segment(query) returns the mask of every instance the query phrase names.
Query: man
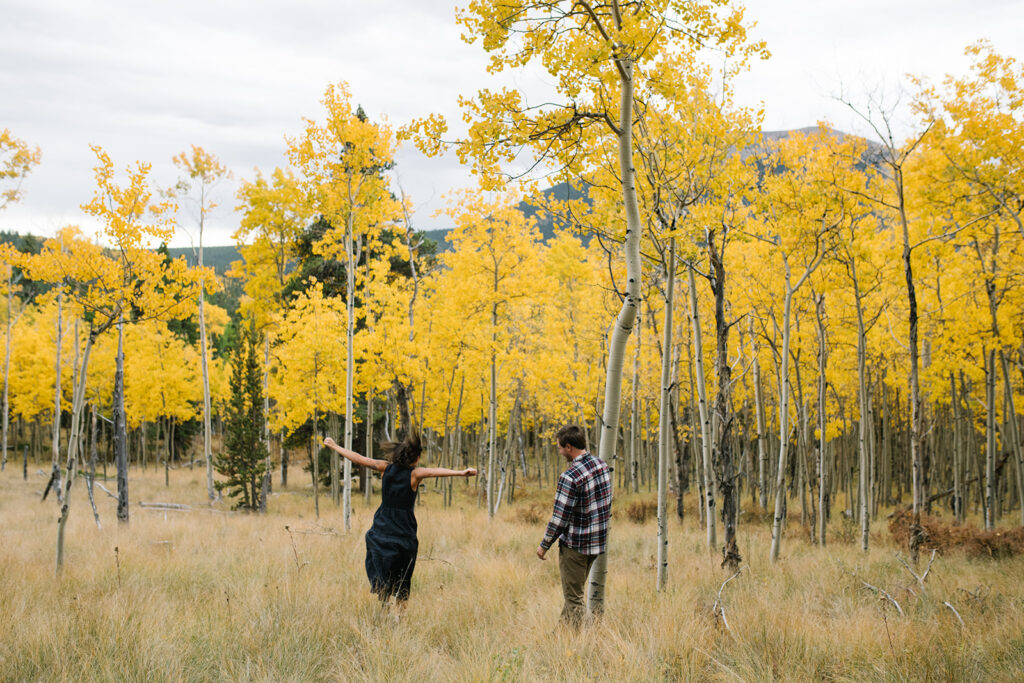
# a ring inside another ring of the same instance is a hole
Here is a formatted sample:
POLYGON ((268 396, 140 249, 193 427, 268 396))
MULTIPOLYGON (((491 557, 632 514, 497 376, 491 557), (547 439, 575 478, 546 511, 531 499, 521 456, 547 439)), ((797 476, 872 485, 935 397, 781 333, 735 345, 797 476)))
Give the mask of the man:
POLYGON ((542 541, 536 551, 539 558, 545 560, 547 551, 555 541, 559 539, 559 567, 564 598, 564 605, 561 616, 563 621, 578 628, 585 616, 584 589, 591 567, 598 556, 606 552, 612 493, 610 470, 606 464, 586 451, 586 441, 582 429, 575 425, 567 425, 555 433, 559 453, 571 464, 559 477, 552 516, 542 541))

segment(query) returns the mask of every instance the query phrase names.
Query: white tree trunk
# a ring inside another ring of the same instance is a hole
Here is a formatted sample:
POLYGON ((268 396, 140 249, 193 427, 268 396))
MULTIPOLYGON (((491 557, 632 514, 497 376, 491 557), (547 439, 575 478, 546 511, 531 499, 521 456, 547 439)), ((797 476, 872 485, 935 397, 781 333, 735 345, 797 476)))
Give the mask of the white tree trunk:
POLYGON ((690 315, 693 335, 695 387, 696 391, 701 432, 701 449, 702 457, 701 466, 702 476, 705 485, 704 510, 706 529, 706 542, 708 550, 713 551, 717 544, 717 531, 716 518, 714 513, 716 494, 711 453, 712 442, 711 425, 707 403, 706 386, 703 362, 703 352, 702 337, 694 272, 692 266, 687 268, 690 302, 690 315))
POLYGON ((820 252, 815 261, 807 267, 795 285, 791 285, 791 276, 788 260, 783 256, 783 263, 785 271, 785 285, 783 327, 783 338, 779 374, 779 455, 776 481, 775 500, 772 529, 772 538, 770 550, 770 559, 773 563, 778 560, 781 543, 781 528, 786 491, 784 484, 785 467, 788 453, 789 425, 789 354, 791 335, 791 316, 792 300, 796 292, 821 262, 822 256, 820 252))
POLYGON ((84 403, 84 397, 88 363, 93 340, 90 334, 81 361, 81 366, 73 392, 71 424, 68 446, 67 471, 67 476, 58 524, 56 551, 56 572, 59 576, 63 568, 66 526, 70 509, 70 495, 72 487, 77 476, 79 453, 79 433, 84 403))
POLYGON ((995 520, 995 504, 996 494, 995 465, 997 457, 996 452, 995 401, 995 349, 990 349, 986 354, 985 369, 986 439, 986 474, 985 495, 986 503, 985 507, 984 524, 986 530, 994 530, 995 520))
POLYGON ((1020 506, 1021 524, 1024 525, 1024 465, 1016 412, 1013 390, 1010 377, 1009 363, 1005 351, 1001 348, 999 352, 1004 381, 1004 394, 1007 404, 1006 419, 1009 443, 1016 463, 1017 485, 1020 506))
MULTIPOLYGON (((626 222, 624 246, 627 275, 625 296, 610 336, 601 437, 598 457, 606 462, 613 462, 618 436, 622 373, 626 343, 635 323, 641 300, 640 280, 641 276, 640 241, 642 227, 636 192, 632 136, 633 114, 633 66, 629 58, 618 58, 621 86, 618 137, 618 154, 626 222)), ((588 594, 588 605, 591 612, 599 614, 604 611, 604 598, 607 568, 607 552, 598 557, 591 570, 588 594)))
MULTIPOLYGON (((367 404, 367 420, 365 449, 366 457, 373 458, 373 432, 374 418, 374 395, 372 387, 368 393, 367 404)), ((364 501, 369 506, 372 502, 372 473, 370 469, 366 468, 365 472, 364 501)))
POLYGON ((758 484, 759 504, 762 509, 766 509, 767 505, 766 474, 767 462, 767 435, 763 391, 758 356, 758 350, 757 337, 754 330, 753 317, 749 317, 749 322, 752 352, 752 365, 758 450, 758 484))
POLYGON ((7 462, 8 452, 9 406, 9 383, 11 348, 12 304, 13 270, 12 266, 7 265, 7 305, 6 328, 4 373, 2 439, 2 459, 0 459, 0 473, 4 470, 7 462))
POLYGON ((827 444, 826 428, 827 430, 826 401, 827 380, 826 376, 827 358, 826 337, 824 323, 824 294, 815 297, 816 301, 816 318, 818 330, 819 354, 818 411, 819 430, 818 461, 818 541, 823 548, 826 544, 826 519, 828 485, 826 448, 827 444))
MULTIPOLYGON (((494 517, 496 509, 496 502, 494 498, 494 488, 496 475, 495 471, 497 459, 496 452, 496 407, 497 403, 496 394, 496 359, 493 351, 491 356, 488 419, 488 456, 486 501, 489 519, 494 517)), ((496 321, 492 315, 492 325, 496 325, 496 321)))
MULTIPOLYGON (((63 338, 62 323, 62 305, 63 295, 58 293, 57 300, 56 353, 55 370, 54 416, 52 435, 52 464, 54 468, 59 467, 60 445, 61 399, 61 362, 63 338)), ((58 498, 62 495, 58 490, 58 498)))
MULTIPOLYGON (((272 465, 269 420, 270 416, 269 393, 270 343, 270 334, 268 330, 265 335, 263 386, 263 440, 267 452, 265 477, 266 483, 265 489, 269 495, 271 489, 272 465)), ((266 512, 266 495, 261 502, 261 512, 266 512)))
POLYGON ((672 377, 672 343, 675 278, 675 238, 670 238, 669 245, 665 305, 661 389, 661 400, 659 422, 658 483, 657 511, 658 527, 657 575, 656 586, 658 591, 662 591, 665 587, 667 579, 667 551, 668 543, 666 499, 667 499, 668 465, 673 441, 670 437, 670 407, 674 385, 672 377))
POLYGON ((783 506, 786 494, 785 485, 785 471, 788 452, 789 430, 789 357, 792 290, 789 285, 787 276, 787 289, 784 300, 783 338, 780 362, 779 391, 780 395, 779 406, 779 451, 775 489, 775 500, 770 551, 770 558, 773 562, 778 559, 781 541, 781 529, 783 513, 783 506))
POLYGON ((859 488, 861 500, 860 509, 861 535, 861 549, 865 552, 869 549, 872 487, 869 445, 869 430, 871 425, 866 364, 866 333, 863 315, 863 309, 857 281, 854 260, 850 258, 849 266, 853 278, 853 282, 857 320, 857 354, 858 396, 860 417, 858 431, 859 488))
MULTIPOLYGON (((200 348, 203 389, 203 433, 204 455, 207 477, 208 499, 212 503, 216 498, 216 492, 213 481, 211 419, 212 408, 211 403, 207 340, 204 314, 205 288, 205 283, 201 283, 198 302, 198 313, 200 340, 200 348)), ((201 221, 199 235, 198 264, 201 269, 203 266, 203 247, 202 243, 203 227, 201 221)))
POLYGON ((115 373, 114 403, 112 411, 113 423, 113 435, 116 469, 118 499, 117 508, 117 516, 119 523, 128 523, 130 515, 128 492, 128 463, 126 417, 124 403, 124 365, 123 342, 123 313, 118 319, 118 342, 115 373))

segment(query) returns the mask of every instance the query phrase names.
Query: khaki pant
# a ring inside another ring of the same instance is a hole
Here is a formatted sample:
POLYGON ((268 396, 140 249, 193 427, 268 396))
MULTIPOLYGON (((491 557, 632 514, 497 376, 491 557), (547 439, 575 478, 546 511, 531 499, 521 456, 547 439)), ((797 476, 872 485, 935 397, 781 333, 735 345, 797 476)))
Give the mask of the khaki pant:
POLYGON ((563 544, 559 544, 559 567, 564 599, 564 604, 560 619, 573 627, 579 627, 586 614, 584 591, 591 567, 598 556, 583 554, 563 544))

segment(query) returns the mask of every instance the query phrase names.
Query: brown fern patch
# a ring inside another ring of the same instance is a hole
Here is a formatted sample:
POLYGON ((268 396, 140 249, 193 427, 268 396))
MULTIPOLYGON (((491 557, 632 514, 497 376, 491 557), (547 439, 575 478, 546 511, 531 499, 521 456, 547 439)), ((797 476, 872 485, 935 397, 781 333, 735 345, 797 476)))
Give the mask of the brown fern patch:
POLYGON ((633 522, 639 524, 643 524, 648 518, 657 516, 657 502, 649 500, 635 500, 627 505, 625 511, 627 517, 633 522))
MULTIPOLYGON (((937 550, 940 554, 953 550, 961 550, 969 557, 1007 558, 1024 552, 1024 526, 1006 529, 985 530, 969 525, 956 525, 934 516, 921 515, 920 523, 923 533, 920 549, 926 551, 937 550)), ((889 531, 896 543, 904 547, 909 545, 914 520, 911 510, 905 509, 894 513, 889 524, 889 531)))

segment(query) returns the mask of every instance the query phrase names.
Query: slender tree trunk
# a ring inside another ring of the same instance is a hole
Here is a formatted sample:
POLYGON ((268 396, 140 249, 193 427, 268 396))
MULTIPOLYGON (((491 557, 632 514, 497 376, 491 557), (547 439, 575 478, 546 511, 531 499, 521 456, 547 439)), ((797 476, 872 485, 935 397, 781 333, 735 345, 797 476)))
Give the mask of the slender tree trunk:
POLYGON ((266 512, 267 497, 272 491, 272 466, 269 421, 270 416, 269 391, 270 349, 270 334, 268 330, 264 335, 264 362, 263 385, 263 440, 266 450, 265 474, 264 472, 265 483, 263 488, 267 493, 261 497, 260 512, 266 512))
MULTIPOLYGON (((354 233, 354 212, 350 211, 347 219, 346 240, 347 274, 346 308, 347 314, 346 343, 346 407, 344 440, 346 449, 352 450, 354 413, 354 394, 353 390, 354 374, 354 324, 355 308, 354 297, 356 264, 358 260, 356 237, 354 233)), ((343 514, 346 532, 351 529, 351 462, 346 457, 343 464, 343 514)), ((355 205, 354 198, 350 191, 350 207, 355 205)), ((360 242, 358 252, 362 251, 360 242)))
MULTIPOLYGON (((823 548, 826 544, 826 512, 828 505, 828 486, 826 448, 827 439, 826 394, 827 383, 826 376, 827 358, 826 337, 824 323, 824 294, 816 297, 816 318, 818 330, 819 355, 818 414, 819 425, 818 468, 818 541, 823 548)), ((862 510, 864 506, 864 500, 862 495, 862 510)))
POLYGON ((867 383, 866 360, 866 334, 861 297, 856 272, 855 258, 851 257, 848 262, 852 280, 857 320, 857 359, 858 405, 859 416, 858 425, 858 448, 861 538, 861 550, 865 552, 869 549, 870 529, 870 506, 872 499, 872 481, 868 447, 869 428, 872 424, 867 383))
POLYGON ((782 350, 780 355, 779 384, 780 399, 779 404, 779 452, 772 531, 772 538, 770 550, 770 559, 773 563, 778 560, 781 544, 781 531, 784 506, 787 493, 784 480, 788 453, 789 431, 789 372, 792 300, 795 292, 809 275, 812 269, 809 268, 795 286, 790 286, 789 264, 784 262, 786 270, 785 283, 782 350))
MULTIPOLYGON (((496 360, 495 353, 491 353, 488 413, 488 455, 486 500, 489 519, 493 519, 496 511, 496 502, 494 498, 494 488, 496 476, 496 464, 497 458, 496 454, 497 438, 496 432, 497 428, 496 421, 497 408, 496 387, 497 379, 496 360)), ((496 325, 495 317, 492 312, 492 325, 496 325)))
MULTIPOLYGON (((330 454, 330 482, 331 502, 338 508, 341 504, 341 489, 340 478, 341 474, 340 461, 341 458, 337 452, 331 449, 330 454)), ((327 432, 333 434, 337 434, 339 429, 337 413, 332 412, 327 412, 327 432)))
POLYGON ((11 349, 12 308, 13 266, 7 265, 7 308, 6 325, 4 375, 2 416, 2 459, 0 459, 0 473, 5 469, 8 456, 9 403, 9 384, 11 349))
POLYGON ((56 551, 56 572, 59 577, 63 569, 66 526, 70 510, 70 495, 72 487, 77 477, 79 456, 79 432, 84 404, 84 400, 88 363, 94 338, 90 333, 81 361, 81 367, 73 391, 71 422, 68 446, 67 471, 67 476, 58 524, 56 551))
MULTIPOLYGON (((63 295, 59 293, 57 299, 56 343, 55 366, 54 418, 52 436, 52 466, 54 470, 59 470, 60 464, 60 429, 62 409, 61 401, 62 395, 62 378, 61 374, 63 334, 62 323, 62 305, 63 295)), ((57 490, 59 500, 63 494, 59 486, 57 490)))
POLYGON ((284 443, 284 435, 283 431, 279 436, 281 467, 281 484, 282 488, 287 488, 289 455, 284 443))
POLYGON ((123 343, 123 314, 121 314, 117 325, 118 329, 118 347, 116 361, 113 416, 113 437, 114 453, 117 475, 117 489, 118 493, 117 516, 119 523, 127 524, 129 520, 127 433, 124 402, 124 366, 123 343))
POLYGON ((96 476, 96 463, 98 458, 97 439, 98 422, 96 408, 93 403, 90 407, 91 418, 90 423, 90 446, 89 469, 87 477, 87 487, 88 495, 94 516, 94 520, 98 529, 103 529, 95 502, 94 491, 94 484, 96 476))
POLYGON ((642 334, 642 327, 638 329, 633 362, 633 370, 631 386, 631 395, 629 438, 627 451, 628 455, 627 471, 625 475, 625 482, 627 490, 631 490, 635 493, 639 491, 639 480, 640 476, 639 465, 639 391, 639 364, 641 348, 640 338, 642 334))
MULTIPOLYGON (((616 60, 620 75, 620 110, 618 132, 618 156, 626 220, 626 233, 624 243, 627 278, 625 295, 609 339, 604 406, 602 417, 599 458, 607 463, 613 463, 618 439, 622 373, 626 343, 635 323, 641 301, 640 281, 641 277, 640 241, 642 228, 635 184, 632 132, 633 120, 633 65, 630 57, 618 56, 616 60)), ((599 556, 592 567, 588 592, 589 610, 597 615, 604 612, 607 565, 607 552, 599 556)))
POLYGON ((753 317, 750 317, 749 322, 752 351, 752 365, 754 392, 756 427, 757 433, 758 471, 758 502, 762 510, 767 508, 766 472, 767 466, 767 435, 763 391, 759 363, 757 337, 754 331, 753 317))
POLYGON ((675 280, 675 239, 670 237, 668 255, 664 323, 664 340, 662 350, 661 402, 659 416, 658 487, 657 508, 658 530, 657 570, 656 587, 659 592, 665 589, 667 578, 668 555, 667 500, 668 478, 668 463, 671 456, 670 421, 672 394, 674 388, 671 363, 672 359, 673 315, 675 280))
POLYGON ((699 415, 702 453, 701 469, 704 486, 704 515, 706 527, 706 541, 708 550, 713 551, 717 544, 717 524, 714 512, 716 499, 713 473, 711 447, 712 442, 711 425, 707 402, 703 360, 703 346, 695 279, 692 266, 687 269, 690 300, 690 315, 693 333, 693 342, 695 385, 699 415))
MULTIPOLYGON (((198 302, 198 315, 200 339, 200 349, 203 386, 203 438, 204 456, 207 478, 208 499, 211 503, 216 500, 217 494, 213 480, 212 447, 212 432, 211 417, 212 413, 208 359, 208 350, 205 320, 205 283, 201 283, 198 302)), ((203 231, 201 222, 200 227, 198 258, 199 267, 203 269, 203 252, 202 237, 203 231)))
POLYGON ((994 530, 995 520, 995 504, 997 492, 996 487, 996 462, 997 458, 996 445, 995 406, 995 348, 987 350, 985 358, 986 416, 986 484, 984 525, 986 530, 994 530))
POLYGON ((714 297, 716 338, 715 371, 717 387, 714 408, 715 442, 718 454, 718 471, 717 487, 722 497, 722 518, 725 538, 722 550, 723 558, 722 566, 734 572, 738 570, 742 559, 738 546, 736 533, 739 519, 739 493, 736 470, 736 453, 733 436, 734 416, 732 405, 732 373, 728 358, 728 337, 730 326, 726 320, 726 275, 724 253, 727 242, 726 235, 722 234, 720 248, 713 231, 708 230, 706 240, 712 274, 710 282, 714 297))
POLYGON ((955 378, 951 370, 950 375, 951 403, 953 418, 953 427, 954 431, 952 455, 953 483, 953 510, 955 523, 959 524, 963 522, 963 466, 961 453, 966 447, 963 431, 964 432, 962 408, 958 394, 955 378))
MULTIPOLYGON (((374 394, 372 389, 368 392, 367 403, 366 449, 366 457, 373 458, 373 454, 374 410, 374 394)), ((364 502, 369 506, 372 502, 372 483, 373 479, 371 471, 367 468, 365 468, 364 502)))
POLYGON ((1021 518, 1021 525, 1024 525, 1024 464, 1022 456, 1022 448, 1018 425, 1013 388, 1011 383, 1009 362, 1004 349, 1000 349, 999 353, 1004 381, 1004 394, 1007 406, 1006 417, 1008 440, 1014 458, 1017 477, 1017 489, 1021 518))
POLYGON ((914 521, 911 534, 910 544, 912 556, 916 562, 918 548, 922 539, 920 524, 920 514, 923 501, 922 441, 923 433, 923 420, 919 381, 919 343, 917 298, 912 266, 908 219, 906 215, 902 169, 895 169, 900 221, 903 235, 903 246, 902 259, 907 290, 909 339, 910 371, 909 384, 911 416, 910 427, 910 444, 912 475, 911 479, 914 521))
POLYGON ((319 417, 318 410, 315 406, 313 415, 312 436, 312 441, 310 444, 310 456, 313 467, 313 480, 314 502, 315 516, 319 520, 319 452, 321 442, 318 427, 318 421, 319 417))

